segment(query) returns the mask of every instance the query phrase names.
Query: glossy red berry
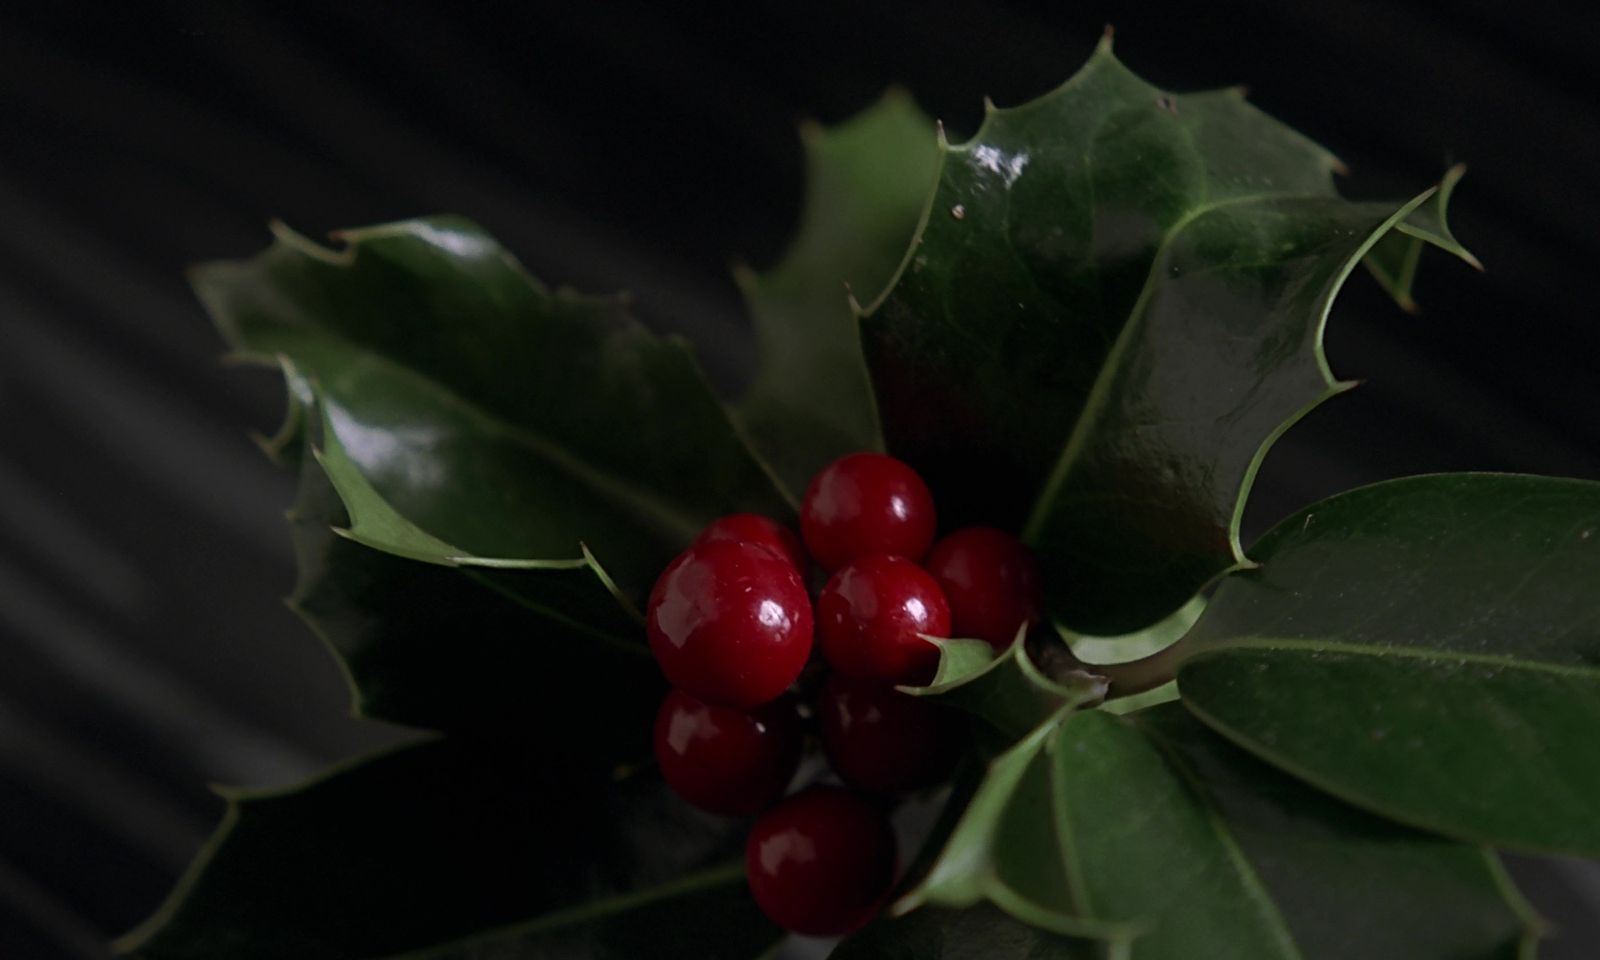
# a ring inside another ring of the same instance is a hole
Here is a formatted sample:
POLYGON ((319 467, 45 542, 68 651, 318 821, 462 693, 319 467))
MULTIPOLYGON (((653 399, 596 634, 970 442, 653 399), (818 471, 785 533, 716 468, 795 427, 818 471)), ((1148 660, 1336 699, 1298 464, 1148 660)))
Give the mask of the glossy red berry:
POLYGON ((896 870, 896 842, 889 820, 875 805, 859 796, 835 787, 814 787, 780 803, 757 820, 746 843, 747 878, 755 900, 769 918, 786 929, 809 936, 838 936, 861 927, 875 914, 891 888, 896 870))
POLYGON ((788 528, 765 516, 751 513, 740 513, 721 517, 707 526, 695 540, 696 544, 721 541, 747 542, 764 547, 788 560, 804 578, 809 568, 810 562, 798 535, 788 528))
POLYGON ((813 622, 810 601, 799 575, 788 561, 757 545, 723 541, 696 545, 674 560, 658 579, 648 602, 647 631, 651 650, 670 683, 701 700, 719 706, 746 709, 775 699, 798 677, 811 651, 813 622))
POLYGON ((920 635, 949 636, 950 620, 948 604, 935 579, 913 562, 902 557, 878 555, 860 558, 836 572, 823 589, 817 603, 818 632, 823 656, 835 670, 853 677, 900 684, 924 684, 932 678, 940 656, 938 648, 920 635))
POLYGON ((678 795, 703 810, 732 817, 758 814, 780 798, 798 768, 805 733, 792 696, 785 696, 747 712, 710 705, 680 690, 672 690, 663 701, 658 712, 654 730, 655 755, 664 780, 678 795))
POLYGON ((875 453, 857 453, 838 459, 818 473, 808 486, 801 507, 801 534, 812 557, 827 570, 834 570, 857 558, 874 554, 888 554, 920 561, 934 538, 936 519, 932 495, 923 480, 911 467, 892 457, 875 453))
POLYGON ((920 698, 905 694, 882 682, 855 679, 832 673, 816 701, 822 743, 832 769, 848 785, 870 793, 890 793, 930 786, 948 777, 957 758, 957 731, 948 711, 920 698))
POLYGON ((1037 624, 1041 614, 1041 595, 1036 564, 1030 550, 1018 539, 1002 530, 986 527, 969 527, 951 533, 935 544, 924 566, 939 583, 950 604, 953 636, 986 640, 999 651, 1011 644, 1023 624, 1037 624))

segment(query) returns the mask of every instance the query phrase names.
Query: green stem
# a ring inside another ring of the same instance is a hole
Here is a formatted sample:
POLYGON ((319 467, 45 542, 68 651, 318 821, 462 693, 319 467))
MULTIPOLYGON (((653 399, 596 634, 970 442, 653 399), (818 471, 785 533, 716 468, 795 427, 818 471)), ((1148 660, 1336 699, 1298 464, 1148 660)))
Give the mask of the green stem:
POLYGON ((1089 669, 1108 680, 1109 686, 1106 700, 1129 696, 1151 690, 1175 679, 1178 668, 1189 653, 1187 635, 1151 655, 1138 659, 1121 663, 1092 665, 1089 669))

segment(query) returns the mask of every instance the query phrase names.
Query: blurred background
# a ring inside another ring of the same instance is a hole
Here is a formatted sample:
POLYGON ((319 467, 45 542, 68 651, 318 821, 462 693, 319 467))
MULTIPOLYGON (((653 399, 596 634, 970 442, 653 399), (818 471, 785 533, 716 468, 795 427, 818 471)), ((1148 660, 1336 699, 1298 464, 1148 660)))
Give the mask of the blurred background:
MULTIPOLYGON (((899 83, 959 138, 977 127, 983 95, 1013 105, 1058 85, 1085 59, 1107 22, 1116 24, 1118 55, 1149 80, 1180 91, 1247 82, 1256 103, 1334 149, 1351 165, 1350 195, 1409 198, 1458 160, 1471 166, 1452 210, 1456 232, 1489 266, 1484 275, 1437 255, 1423 265, 1419 316, 1402 315, 1359 273, 1335 311, 1327 345, 1337 373, 1370 382, 1308 416, 1270 454, 1247 518, 1248 536, 1308 501, 1377 478, 1444 469, 1514 470, 1600 479, 1600 336, 1592 284, 1600 252, 1600 148, 1595 19, 1561 3, 1219 0, 1199 6, 957 0, 703 6, 588 0, 575 4, 7 4, 0 8, 0 958, 95 957, 161 899, 222 811, 206 783, 278 785, 401 733, 348 720, 344 685, 331 661, 281 603, 293 580, 284 511, 293 481, 267 464, 246 434, 274 427, 283 401, 274 375, 222 368, 219 342, 184 284, 187 263, 256 252, 274 216, 309 234, 425 213, 460 212, 482 223, 546 280, 597 292, 631 288, 648 324, 690 334, 717 381, 730 392, 742 385, 751 342, 727 265, 733 257, 764 266, 780 254, 801 200, 799 119, 841 120, 899 83)), ((1593 957, 1600 937, 1600 879, 1591 865, 1519 858, 1514 865, 1534 901, 1565 930, 1546 957, 1593 957)))

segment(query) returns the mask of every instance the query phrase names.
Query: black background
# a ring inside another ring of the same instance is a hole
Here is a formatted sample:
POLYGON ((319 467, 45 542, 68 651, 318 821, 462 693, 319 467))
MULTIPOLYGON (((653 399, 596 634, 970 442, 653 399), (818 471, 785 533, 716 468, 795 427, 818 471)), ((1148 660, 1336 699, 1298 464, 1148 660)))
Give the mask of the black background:
MULTIPOLYGON (((545 279, 594 291, 630 288, 651 325, 690 333, 719 383, 737 389, 750 342, 726 266, 733 256, 764 265, 780 253, 800 200, 799 118, 840 120, 899 82, 958 136, 975 128, 985 93, 1004 106, 1041 94, 1069 76, 1111 21, 1123 60, 1151 80, 1179 91, 1248 82, 1255 102, 1336 150, 1353 168, 1352 195, 1410 197, 1458 159, 1470 163, 1453 212, 1456 231, 1490 268, 1482 275, 1437 255, 1425 262, 1416 318, 1399 313, 1359 274, 1336 309, 1327 344, 1336 373, 1370 383, 1311 414, 1269 456, 1248 517, 1248 534, 1313 498, 1379 478, 1440 469, 1516 470, 1600 479, 1594 273, 1600 260, 1600 110, 1595 109, 1597 30, 1580 4, 1349 0, 1148 5, 977 2, 694 6, 588 0, 575 4, 139 4, 0 8, 0 957, 96 956, 162 896, 221 810, 205 782, 277 784, 397 734, 346 720, 343 684, 329 659, 279 602, 293 576, 282 512, 291 484, 254 451, 245 431, 273 427, 282 399, 272 376, 222 369, 216 339, 182 281, 185 264, 257 251, 273 216, 309 233, 433 212, 461 212, 484 224, 545 279)), ((1592 956, 1600 879, 1576 863, 1519 862, 1535 900, 1568 928, 1547 956, 1592 956)))

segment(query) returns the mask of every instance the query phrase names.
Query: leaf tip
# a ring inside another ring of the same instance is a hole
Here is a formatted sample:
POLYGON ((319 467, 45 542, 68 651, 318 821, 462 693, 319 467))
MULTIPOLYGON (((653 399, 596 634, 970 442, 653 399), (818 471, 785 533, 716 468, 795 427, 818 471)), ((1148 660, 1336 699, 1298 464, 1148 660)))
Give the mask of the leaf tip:
POLYGON ((893 83, 886 87, 879 99, 880 104, 890 105, 900 107, 914 105, 914 99, 907 87, 898 83, 893 83))
POLYGON ((243 799, 247 792, 244 788, 215 781, 208 781, 205 785, 205 789, 215 796, 229 803, 236 803, 243 799))
POLYGON ((737 257, 730 259, 727 268, 729 273, 742 294, 748 297, 752 295, 758 286, 759 280, 758 272, 741 258, 737 257))
POLYGON ((885 912, 892 918, 902 917, 924 906, 926 902, 926 894, 920 885, 891 903, 885 912))
POLYGON ((870 308, 866 304, 864 306, 847 283, 846 288, 847 300, 851 311, 855 319, 859 321, 865 318, 868 314, 870 308))
POLYGON ((812 149, 824 140, 826 136, 826 129, 823 124, 814 118, 804 117, 796 122, 797 134, 804 148, 812 149))

